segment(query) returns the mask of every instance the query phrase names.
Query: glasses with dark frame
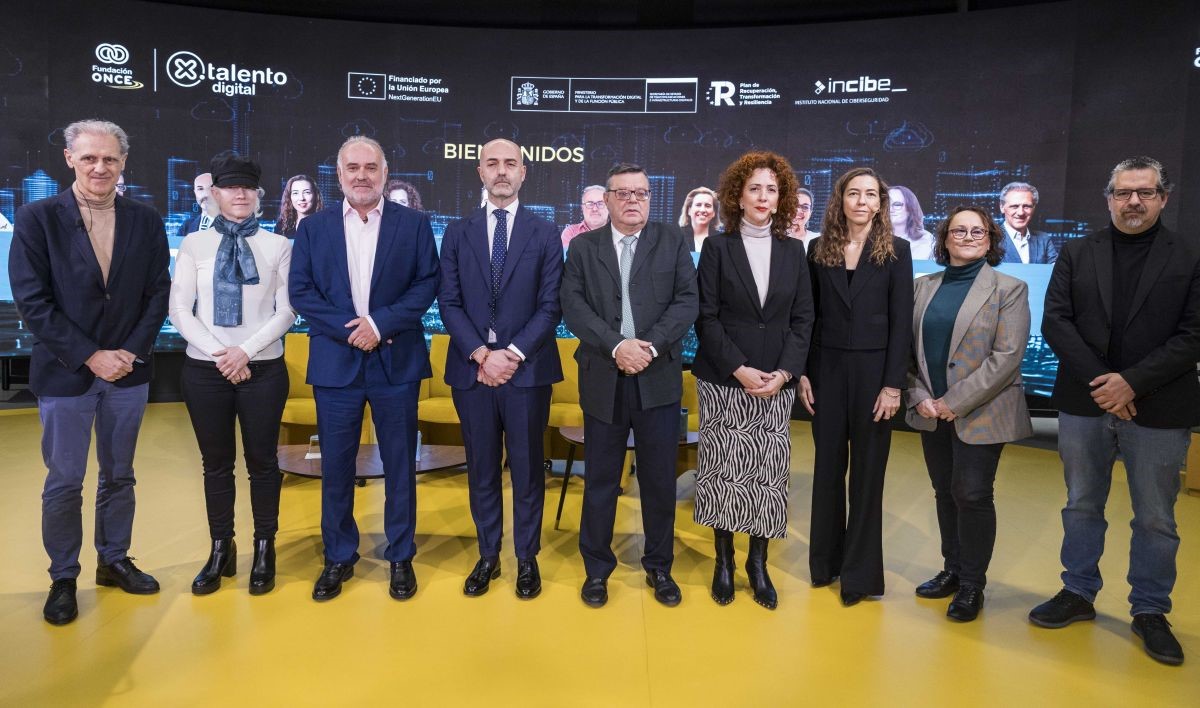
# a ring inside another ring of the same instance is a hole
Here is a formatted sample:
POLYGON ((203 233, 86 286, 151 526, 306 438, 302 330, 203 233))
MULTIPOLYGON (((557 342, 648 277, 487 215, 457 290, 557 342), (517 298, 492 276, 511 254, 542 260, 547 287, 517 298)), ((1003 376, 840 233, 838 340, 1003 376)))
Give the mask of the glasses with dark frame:
POLYGON ((969 229, 962 227, 954 227, 949 229, 949 235, 957 241, 961 242, 982 240, 988 238, 988 233, 987 229, 980 227, 976 227, 969 229))
POLYGON ((1117 189, 1109 191, 1109 195, 1117 201, 1128 201, 1135 192, 1141 201, 1149 201, 1158 197, 1163 191, 1159 188, 1146 188, 1142 189, 1117 189))
POLYGON ((638 189, 634 190, 626 189, 607 189, 606 192, 614 194, 619 201, 628 201, 632 198, 640 202, 647 202, 651 195, 650 190, 644 189, 638 189))

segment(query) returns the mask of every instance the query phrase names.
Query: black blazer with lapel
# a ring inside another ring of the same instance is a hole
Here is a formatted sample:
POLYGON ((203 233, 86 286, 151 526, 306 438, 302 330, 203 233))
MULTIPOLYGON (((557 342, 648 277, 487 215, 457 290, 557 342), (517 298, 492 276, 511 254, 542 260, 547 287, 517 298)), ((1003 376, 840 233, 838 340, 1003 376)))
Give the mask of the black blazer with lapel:
POLYGON ((813 338, 814 347, 854 350, 886 350, 883 386, 901 389, 905 386, 912 332, 913 278, 911 252, 907 240, 893 237, 896 258, 880 266, 871 261, 869 251, 862 254, 850 283, 844 266, 829 267, 818 264, 814 259, 820 239, 810 242, 808 252, 816 315, 813 338))
MULTIPOLYGON (((642 230, 634 254, 629 285, 637 339, 651 342, 659 354, 639 376, 640 402, 644 409, 678 402, 682 396, 682 339, 697 318, 698 304, 695 270, 689 248, 676 226, 649 222, 642 230)), ((620 271, 610 223, 574 238, 569 245, 560 294, 564 321, 581 342, 575 356, 579 365, 580 404, 584 412, 605 422, 612 422, 618 373, 611 351, 624 339, 620 333, 621 311, 620 271)))
POLYGON ((809 271, 803 243, 795 239, 771 239, 770 269, 765 303, 760 304, 758 292, 742 237, 722 235, 707 238, 701 254, 697 276, 700 306, 696 326, 699 342, 693 372, 697 378, 718 385, 742 387, 732 373, 743 364, 768 372, 781 368, 796 377, 804 375, 814 317, 809 271))
MULTIPOLYGON (((1124 350, 1138 363, 1120 372, 1135 392, 1136 424, 1157 428, 1176 428, 1200 425, 1200 385, 1197 380, 1196 362, 1200 360, 1200 245, 1160 225, 1131 302, 1125 332, 1124 350)), ((1113 248, 1111 232, 1106 228, 1082 238, 1069 240, 1059 255, 1047 289, 1042 326, 1043 337, 1059 359, 1053 402, 1059 410, 1075 415, 1098 416, 1104 412, 1091 399, 1089 381, 1111 370, 1106 360, 1111 329, 1113 248)))
POLYGON ((150 206, 117 195, 115 202, 115 227, 113 253, 107 285, 104 279, 71 189, 63 193, 22 206, 17 212, 8 264, 13 296, 26 327, 35 335, 30 366, 30 388, 38 396, 76 396, 85 393, 96 378, 85 362, 97 350, 125 349, 142 361, 134 364, 133 372, 114 383, 121 388, 147 383, 152 377, 151 354, 155 339, 166 318, 170 286, 168 246, 163 221, 150 206))

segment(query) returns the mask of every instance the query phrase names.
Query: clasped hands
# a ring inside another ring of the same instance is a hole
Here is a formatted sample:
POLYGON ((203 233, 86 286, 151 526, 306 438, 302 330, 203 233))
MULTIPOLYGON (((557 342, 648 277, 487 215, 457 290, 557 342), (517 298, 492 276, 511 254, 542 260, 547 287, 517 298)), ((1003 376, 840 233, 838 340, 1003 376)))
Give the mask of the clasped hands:
POLYGON ((234 384, 242 383, 252 377, 248 365, 251 357, 240 347, 233 346, 216 351, 213 355, 219 372, 229 381, 234 384))
POLYGON ((780 371, 764 372, 755 368, 743 365, 734 371, 734 376, 744 388, 749 395, 762 398, 768 398, 776 394, 787 382, 785 375, 780 371))
POLYGON ((1122 420, 1130 420, 1138 414, 1133 400, 1136 394, 1125 379, 1119 373, 1113 372, 1098 376, 1088 383, 1092 387, 1091 396, 1094 401, 1100 408, 1122 420))
POLYGON ((479 357, 475 359, 478 365, 477 381, 491 387, 497 387, 508 382, 514 374, 521 362, 521 358, 509 349, 489 350, 481 347, 479 357))
POLYGON ((920 402, 916 407, 918 414, 927 419, 939 419, 951 422, 957 418, 956 414, 948 407, 943 398, 936 399, 926 399, 920 402))
POLYGON ((345 328, 353 328, 347 340, 350 345, 365 352, 369 352, 375 349, 380 343, 380 339, 371 324, 368 318, 364 316, 355 318, 344 325, 345 328))
POLYGON ((615 361, 618 368, 626 374, 635 374, 639 373, 649 366, 653 359, 653 355, 651 351, 652 344, 648 341, 633 338, 623 340, 617 347, 615 351, 615 361))
POLYGON ((85 362, 88 367, 96 376, 110 383, 117 381, 133 371, 133 365, 136 360, 136 355, 123 349, 116 350, 99 350, 93 353, 85 362))

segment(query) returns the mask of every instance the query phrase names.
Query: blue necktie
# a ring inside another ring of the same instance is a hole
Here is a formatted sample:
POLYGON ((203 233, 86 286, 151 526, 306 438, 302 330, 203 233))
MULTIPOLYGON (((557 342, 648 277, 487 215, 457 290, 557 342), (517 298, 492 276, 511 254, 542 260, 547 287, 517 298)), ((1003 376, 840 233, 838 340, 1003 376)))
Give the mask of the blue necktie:
POLYGON ((499 296, 500 284, 505 262, 507 250, 507 212, 503 209, 495 209, 493 213, 496 219, 496 225, 494 230, 491 257, 491 294, 489 328, 490 332, 495 332, 496 314, 496 304, 499 296))

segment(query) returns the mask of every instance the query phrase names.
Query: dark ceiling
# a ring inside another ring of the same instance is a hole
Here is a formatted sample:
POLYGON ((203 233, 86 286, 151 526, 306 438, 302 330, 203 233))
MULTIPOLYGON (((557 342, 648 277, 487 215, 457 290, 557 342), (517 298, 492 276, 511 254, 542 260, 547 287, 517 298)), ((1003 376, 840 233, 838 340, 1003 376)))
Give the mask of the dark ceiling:
POLYGON ((457 26, 562 29, 583 27, 620 29, 643 28, 678 28, 813 23, 976 11, 1045 3, 1051 0, 906 0, 902 3, 889 0, 529 0, 517 2, 498 2, 494 0, 354 0, 350 2, 331 2, 327 0, 143 0, 149 2, 316 18, 457 26))

